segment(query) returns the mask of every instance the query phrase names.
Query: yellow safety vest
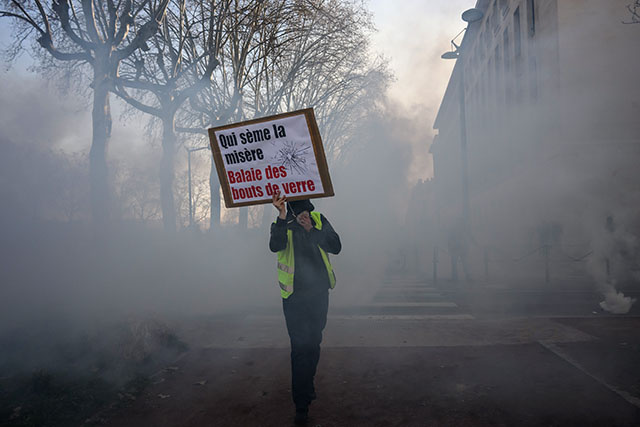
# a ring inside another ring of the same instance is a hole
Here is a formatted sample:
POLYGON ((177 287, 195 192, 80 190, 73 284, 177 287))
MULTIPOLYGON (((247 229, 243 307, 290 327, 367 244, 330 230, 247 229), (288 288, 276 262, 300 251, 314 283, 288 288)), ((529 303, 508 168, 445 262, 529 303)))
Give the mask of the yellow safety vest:
MULTIPOLYGON (((294 258, 294 252, 292 234, 292 229, 287 230, 287 245, 285 249, 278 252, 277 257, 278 280, 282 298, 287 299, 293 292, 294 273, 295 269, 294 258)), ((323 249, 318 246, 321 255, 327 269, 331 290, 335 287, 336 282, 335 275, 327 254, 323 249)), ((309 213, 314 220, 316 229, 322 230, 321 214, 316 211, 309 213)))

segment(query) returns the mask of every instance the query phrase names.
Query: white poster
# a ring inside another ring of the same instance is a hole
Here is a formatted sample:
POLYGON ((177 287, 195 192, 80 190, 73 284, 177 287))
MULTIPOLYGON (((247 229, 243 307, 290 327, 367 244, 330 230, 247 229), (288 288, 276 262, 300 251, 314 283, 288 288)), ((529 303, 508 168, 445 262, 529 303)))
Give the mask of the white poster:
MULTIPOLYGON (((315 145, 308 119, 310 116, 315 127, 315 120, 307 109, 300 112, 210 129, 211 143, 227 206, 234 206, 270 202, 274 193, 279 192, 288 198, 319 197, 333 194, 332 187, 328 193, 323 181, 322 166, 327 170, 321 143, 315 145), (321 154, 319 166, 318 154, 321 154)), ((328 179, 327 173, 324 182, 328 179)))

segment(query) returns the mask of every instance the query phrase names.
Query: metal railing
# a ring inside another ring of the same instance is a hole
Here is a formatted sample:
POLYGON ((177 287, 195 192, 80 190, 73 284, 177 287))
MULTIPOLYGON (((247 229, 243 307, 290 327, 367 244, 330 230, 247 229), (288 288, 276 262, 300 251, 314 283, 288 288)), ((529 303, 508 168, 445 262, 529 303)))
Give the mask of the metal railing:
MULTIPOLYGON (((482 265, 485 280, 489 281, 490 277, 491 264, 511 264, 515 267, 529 262, 533 264, 531 257, 539 256, 538 262, 542 262, 544 270, 544 279, 547 284, 551 283, 552 275, 552 265, 565 263, 586 263, 595 252, 587 245, 559 245, 543 244, 532 249, 526 248, 515 254, 498 247, 489 245, 481 246, 482 265), (568 252, 576 252, 576 248, 583 248, 577 255, 573 255, 568 252)), ((463 269, 468 269, 472 267, 463 263, 469 263, 469 256, 463 253, 451 253, 450 248, 434 246, 432 257, 432 279, 435 284, 440 279, 439 275, 440 255, 444 254, 450 257, 450 265, 455 264, 452 268, 452 279, 456 279, 457 264, 462 264, 463 269)), ((468 251, 473 253, 473 258, 478 259, 479 251, 468 251)))

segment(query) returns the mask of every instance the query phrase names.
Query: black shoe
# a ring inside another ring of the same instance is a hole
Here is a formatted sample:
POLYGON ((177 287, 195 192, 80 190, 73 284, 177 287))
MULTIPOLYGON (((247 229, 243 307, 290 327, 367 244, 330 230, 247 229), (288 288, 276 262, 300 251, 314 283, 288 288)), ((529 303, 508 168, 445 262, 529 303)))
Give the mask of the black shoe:
POLYGON ((308 410, 309 409, 306 408, 302 409, 296 409, 296 412, 294 420, 295 425, 306 425, 308 421, 308 410))

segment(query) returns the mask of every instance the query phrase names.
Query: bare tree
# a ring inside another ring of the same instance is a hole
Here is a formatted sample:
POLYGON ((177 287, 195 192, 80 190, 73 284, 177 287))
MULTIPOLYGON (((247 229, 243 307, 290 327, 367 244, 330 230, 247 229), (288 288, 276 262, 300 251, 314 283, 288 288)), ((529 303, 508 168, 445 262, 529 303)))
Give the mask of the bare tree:
MULTIPOLYGON (((192 177, 192 203, 194 224, 199 228, 199 224, 204 222, 210 214, 210 201, 208 193, 208 179, 200 174, 194 174, 192 177)), ((188 228, 191 224, 189 213, 189 201, 188 197, 179 197, 176 202, 177 222, 183 228, 188 228)), ((185 171, 178 175, 175 184, 176 192, 183 195, 187 195, 188 181, 188 173, 185 171)))
POLYGON ((123 62, 113 88, 114 92, 135 108, 158 118, 162 123, 162 153, 160 172, 161 203, 164 227, 168 231, 176 231, 176 218, 173 188, 174 174, 174 160, 177 142, 175 120, 177 111, 187 99, 197 93, 210 82, 213 71, 219 64, 217 57, 221 47, 223 38, 222 24, 228 15, 230 0, 204 2, 189 0, 171 0, 167 10, 166 18, 158 32, 150 38, 148 50, 136 52, 123 62))
MULTIPOLYGON (((383 60, 370 61, 368 33, 372 30, 371 17, 360 3, 350 0, 271 0, 260 2, 260 7, 246 9, 247 13, 229 20, 224 27, 228 37, 220 56, 220 67, 214 72, 211 86, 191 98, 185 122, 190 122, 193 127, 205 128, 301 108, 314 107, 329 155, 334 158, 343 149, 350 126, 374 106, 377 99, 382 96, 390 75, 383 60)), ((217 175, 213 167, 210 175, 212 207, 219 203, 217 175)), ((240 211, 240 224, 246 226, 248 222, 248 210, 240 211)), ((215 227, 220 219, 212 214, 210 226, 215 227)))
MULTIPOLYGON (((90 154, 90 173, 92 217, 97 224, 105 224, 109 214, 109 193, 106 154, 112 124, 109 99, 109 88, 121 62, 140 48, 145 48, 146 42, 156 31, 164 16, 168 0, 113 1, 83 0, 76 2, 69 0, 54 0, 49 6, 40 0, 26 1, 2 0, 3 9, 0 16, 14 19, 13 45, 9 54, 11 60, 20 50, 24 42, 35 38, 37 45, 57 61, 69 63, 68 72, 78 76, 86 65, 92 71, 91 86, 93 93, 93 133, 90 154)), ((48 55, 37 55, 49 70, 56 67, 57 63, 46 64, 49 59, 48 55)))
MULTIPOLYGON (((256 65, 258 52, 268 49, 258 35, 262 32, 271 31, 278 25, 277 15, 293 1, 287 0, 232 0, 228 14, 222 26, 225 38, 219 57, 220 65, 213 74, 210 85, 190 99, 190 110, 184 112, 182 130, 201 131, 208 127, 240 121, 248 117, 243 107, 244 99, 243 93, 246 86, 250 68, 256 65)), ((211 206, 210 227, 215 228, 220 222, 220 212, 218 207, 220 202, 218 177, 213 163, 210 173, 210 190, 211 206)), ((246 227, 248 221, 247 208, 241 208, 240 223, 246 227)), ((276 36, 271 37, 271 43, 275 42, 276 36)))
POLYGON ((640 0, 635 0, 635 2, 633 3, 628 4, 626 7, 629 12, 631 16, 629 21, 623 21, 623 24, 639 24, 640 22, 640 0))
POLYGON ((89 195, 87 166, 83 161, 85 154, 69 154, 56 149, 27 141, 14 142, 3 137, 0 141, 0 197, 3 207, 0 217, 1 227, 13 227, 18 223, 25 221, 31 225, 48 221, 74 223, 88 220, 89 216, 87 199, 89 195))
POLYGON ((313 106, 324 140, 325 150, 330 160, 336 160, 345 148, 347 137, 357 122, 371 111, 382 97, 391 78, 385 61, 369 58, 369 32, 373 30, 370 15, 359 2, 340 0, 312 0, 303 9, 299 4, 294 21, 289 24, 296 27, 296 37, 291 38, 291 43, 282 44, 269 55, 265 55, 263 70, 258 70, 255 78, 250 79, 250 99, 252 103, 247 102, 247 108, 253 109, 256 116, 271 114, 282 111, 289 111, 313 106))
POLYGON ((159 194, 159 190, 157 180, 150 179, 151 174, 148 170, 137 164, 127 164, 123 162, 117 168, 115 183, 115 194, 117 198, 121 216, 125 219, 131 219, 143 223, 148 223, 152 221, 160 221, 161 217, 159 194))
POLYGON ((56 169, 51 171, 49 175, 51 181, 57 182, 58 186, 55 190, 50 192, 51 198, 51 205, 57 208, 59 212, 59 216, 69 223, 88 219, 88 205, 87 200, 89 195, 88 176, 85 160, 87 153, 78 153, 72 154, 56 152, 54 156, 58 159, 59 165, 56 165, 56 169))
MULTIPOLYGON (((379 59, 371 60, 369 56, 369 32, 373 30, 370 14, 357 2, 337 0, 313 0, 303 4, 299 3, 295 14, 287 26, 295 29, 289 43, 280 44, 263 56, 262 67, 256 67, 254 78, 249 79, 248 97, 244 107, 256 116, 266 115, 309 107, 313 107, 323 136, 325 151, 330 163, 340 160, 349 146, 348 141, 358 123, 377 107, 391 78, 386 62, 379 59)), ((263 222, 268 223, 271 218, 271 211, 267 209, 263 213, 263 222)))

